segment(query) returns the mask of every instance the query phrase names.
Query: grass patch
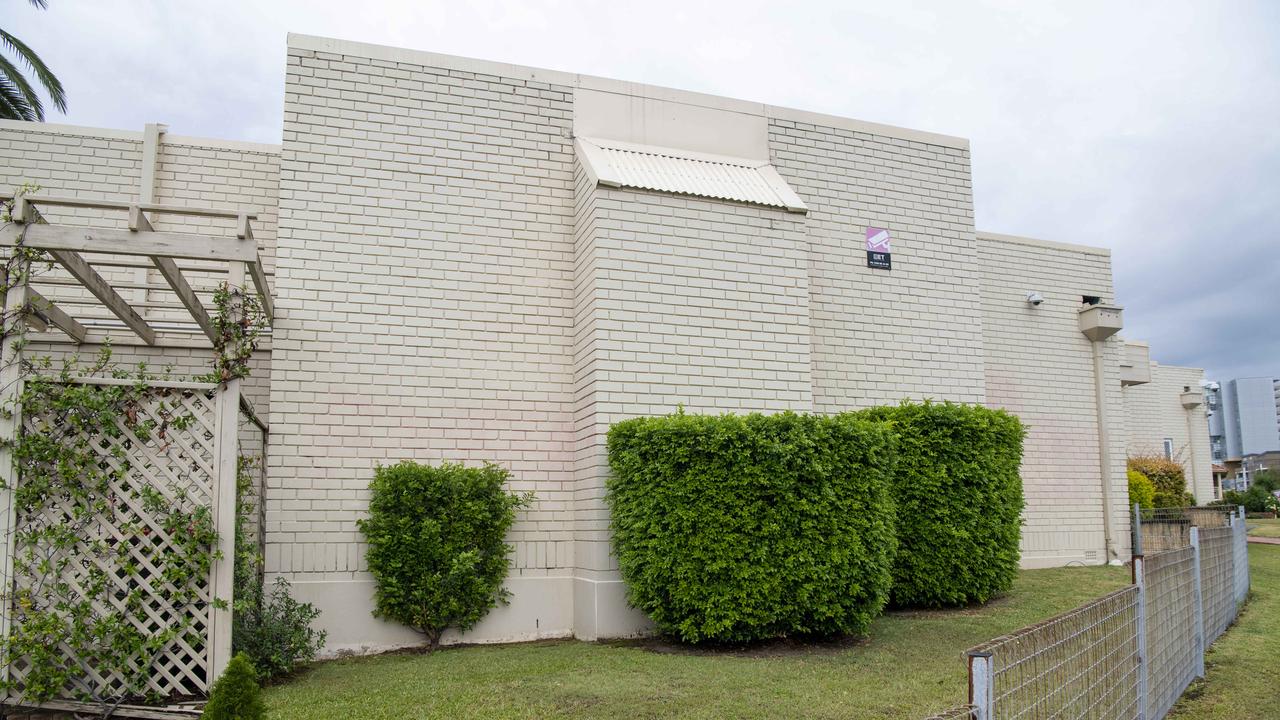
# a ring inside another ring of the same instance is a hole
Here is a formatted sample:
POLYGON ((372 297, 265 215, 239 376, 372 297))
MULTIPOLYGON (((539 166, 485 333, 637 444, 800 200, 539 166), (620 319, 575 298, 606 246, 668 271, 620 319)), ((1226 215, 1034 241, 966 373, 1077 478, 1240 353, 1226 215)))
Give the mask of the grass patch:
MULTIPOLYGON (((1206 680, 1194 686, 1197 691, 1184 696, 1170 717, 1196 719, 1267 720, 1280 716, 1280 683, 1274 678, 1275 669, 1280 666, 1280 589, 1280 546, 1254 544, 1249 546, 1252 591, 1249 602, 1236 624, 1212 646, 1206 656, 1206 680)), ((1256 522, 1278 522, 1248 520, 1250 525, 1256 522)))
POLYGON ((1020 572, 1011 593, 980 607, 948 611, 892 612, 874 621, 865 639, 840 646, 790 647, 784 652, 727 651, 721 654, 665 652, 653 643, 586 643, 571 641, 450 649, 430 655, 397 654, 320 663, 286 684, 270 688, 265 694, 270 716, 279 720, 319 718, 672 718, 919 718, 964 701, 967 683, 964 649, 1069 609, 1128 583, 1128 568, 1080 567, 1020 572))
POLYGON ((1280 538, 1280 519, 1247 519, 1246 524, 1248 535, 1257 537, 1280 538))

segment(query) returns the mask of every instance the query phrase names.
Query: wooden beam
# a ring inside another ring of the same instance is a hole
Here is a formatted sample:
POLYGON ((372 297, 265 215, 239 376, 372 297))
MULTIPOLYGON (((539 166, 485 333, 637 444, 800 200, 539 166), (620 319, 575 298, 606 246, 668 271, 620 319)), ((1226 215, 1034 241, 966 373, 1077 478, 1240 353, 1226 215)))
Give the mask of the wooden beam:
MULTIPOLYGON (((131 329, 148 345, 155 345, 155 331, 147 323, 80 255, 73 251, 54 249, 50 249, 50 254, 88 290, 100 300, 111 312, 131 329)), ((28 228, 32 230, 48 226, 35 225, 28 228)))
POLYGON ((242 213, 238 216, 237 221, 236 237, 240 240, 252 240, 254 239, 250 222, 250 215, 242 213))
MULTIPOLYGON (((237 218, 243 214, 252 219, 258 219, 259 213, 235 209, 174 205, 149 202, 138 203, 143 211, 164 214, 199 217, 237 218)), ((24 196, 33 204, 39 205, 125 211, 135 203, 130 202, 29 194, 24 196)), ((8 200, 14 197, 12 193, 0 194, 0 200, 8 200)))
POLYGON ((78 344, 83 343, 87 336, 87 329, 80 323, 61 309, 51 301, 45 298, 33 288, 28 288, 28 305, 35 316, 59 328, 69 336, 78 344))
MULTIPOLYGON (((158 256, 187 259, 250 262, 257 259, 256 244, 243 242, 234 238, 181 233, 103 229, 41 224, 31 224, 24 227, 14 224, 0 230, 0 244, 13 245, 26 232, 24 243, 26 247, 54 251, 114 253, 124 255, 158 256)), ((139 210, 145 210, 144 206, 138 205, 139 210)))
POLYGON ((183 277, 181 271, 173 260, 165 257, 152 256, 152 262, 199 326, 212 341, 216 341, 216 333, 211 319, 197 295, 183 277))
POLYGON ((151 232, 155 230, 149 220, 144 213, 140 205, 135 205, 129 206, 128 217, 128 227, 131 232, 138 232, 142 231, 151 232))
POLYGON ((268 324, 272 324, 274 320, 274 305, 267 279, 260 259, 253 262, 248 263, 247 267, 265 313, 268 324))
MULTIPOLYGON (((0 414, 0 580, 3 584, 6 597, 15 586, 13 570, 17 521, 14 492, 18 479, 17 465, 13 453, 13 446, 22 428, 21 398, 23 393, 23 378, 22 367, 23 343, 19 341, 24 314, 17 312, 27 304, 28 283, 24 280, 11 284, 4 293, 2 322, 4 331, 0 341, 0 407, 11 408, 10 412, 0 414)), ((8 638, 11 629, 13 603, 7 600, 0 604, 0 636, 8 638)), ((27 263, 14 261, 9 267, 25 276, 28 270, 27 263)), ((10 680, 10 665, 6 662, 0 669, 0 680, 10 680)), ((0 275, 8 275, 3 270, 0 275)))

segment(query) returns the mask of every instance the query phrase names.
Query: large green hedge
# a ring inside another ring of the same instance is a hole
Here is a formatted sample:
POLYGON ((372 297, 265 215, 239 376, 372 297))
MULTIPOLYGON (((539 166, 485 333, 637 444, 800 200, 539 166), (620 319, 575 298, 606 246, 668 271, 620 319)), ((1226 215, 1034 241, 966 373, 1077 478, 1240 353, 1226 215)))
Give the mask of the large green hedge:
POLYGON ((1024 504, 1019 469, 1025 430, 1017 417, 1003 411, 970 405, 926 403, 875 408, 857 413, 866 418, 890 422, 897 437, 897 469, 894 482, 899 548, 895 564, 891 603, 897 606, 939 607, 981 602, 1010 589, 1019 565, 1020 515, 1024 504))
POLYGON ((681 414, 659 418, 640 418, 615 424, 608 434, 608 449, 612 475, 608 488, 616 550, 632 604, 648 614, 660 629, 688 641, 742 642, 770 637, 862 633, 888 599, 896 539, 889 483, 892 469, 892 435, 883 424, 848 415, 827 417, 795 415, 702 416, 681 414))

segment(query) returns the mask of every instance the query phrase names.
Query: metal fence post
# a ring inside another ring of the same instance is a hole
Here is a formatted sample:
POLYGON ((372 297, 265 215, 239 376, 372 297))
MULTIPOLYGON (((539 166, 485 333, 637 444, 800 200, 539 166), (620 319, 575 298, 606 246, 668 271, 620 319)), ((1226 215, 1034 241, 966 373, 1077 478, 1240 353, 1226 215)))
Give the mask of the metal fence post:
POLYGON ((1149 673, 1148 662, 1146 628, 1146 582, 1144 576, 1144 557, 1140 554, 1135 554, 1133 558, 1132 573, 1133 583, 1138 589, 1137 634, 1137 642, 1138 674, 1137 679, 1138 709, 1137 720, 1147 720, 1148 694, 1148 677, 1149 673))
MULTIPOLYGON (((1247 526, 1246 524, 1243 531, 1246 535, 1246 548, 1244 568, 1245 586, 1245 598, 1246 600, 1251 589, 1251 581, 1250 566, 1248 561, 1247 544, 1247 526)), ((1246 507, 1240 504, 1238 507, 1239 517, 1243 526, 1245 524, 1246 516, 1246 507)))
POLYGON ((1195 647, 1196 677, 1203 678, 1205 674, 1204 655, 1205 651, 1204 612, 1201 578, 1201 553, 1199 533, 1199 527, 1194 526, 1190 527, 1190 543, 1193 550, 1194 600, 1195 620, 1194 624, 1195 634, 1195 647))
POLYGON ((1141 507, 1138 503, 1134 503, 1132 508, 1131 523, 1132 532, 1131 547, 1131 554, 1136 557, 1144 553, 1142 545, 1142 526, 1141 507))
POLYGON ((993 684, 994 678, 993 655, 989 652, 968 651, 969 671, 969 704, 973 707, 973 720, 994 720, 994 695, 993 684))

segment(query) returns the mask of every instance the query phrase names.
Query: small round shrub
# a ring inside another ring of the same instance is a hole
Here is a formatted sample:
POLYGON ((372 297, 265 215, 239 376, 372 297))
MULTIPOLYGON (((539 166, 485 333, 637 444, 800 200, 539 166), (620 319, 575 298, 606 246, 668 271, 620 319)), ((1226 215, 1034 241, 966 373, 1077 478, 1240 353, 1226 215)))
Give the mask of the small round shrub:
POLYGON ((1128 481, 1128 494, 1130 507, 1135 504, 1144 509, 1149 509, 1153 507, 1155 488, 1149 478, 1137 470, 1129 469, 1127 473, 1128 481))
POLYGON ((509 594, 501 587, 508 571, 508 556, 512 549, 503 539, 515 520, 516 510, 529 502, 531 496, 511 494, 504 489, 510 474, 503 468, 490 464, 478 469, 447 463, 437 467, 407 461, 377 469, 372 483, 369 516, 357 524, 368 540, 367 562, 377 584, 374 615, 409 625, 425 635, 431 648, 438 646, 442 632, 449 627, 469 630, 509 594))
POLYGON ((631 604, 646 613, 662 631, 688 642, 745 642, 785 636, 822 636, 863 633, 887 601, 895 540, 889 482, 892 463, 892 436, 882 424, 850 416, 820 417, 792 413, 708 416, 679 414, 667 417, 634 419, 615 424, 608 433, 609 479, 607 500, 612 512, 615 548, 631 604))
POLYGON ((1019 469, 1025 431, 1020 419, 1002 410, 949 403, 911 404, 874 408, 856 413, 867 418, 890 422, 897 438, 897 469, 894 475, 894 497, 897 507, 897 533, 900 545, 894 569, 891 603, 897 606, 940 607, 984 602, 1010 588, 1019 568, 1021 513, 1024 503, 1019 469))
POLYGON ((256 672, 252 663, 244 653, 238 653, 231 660, 222 674, 214 684, 201 716, 204 720, 260 720, 266 716, 256 672))
POLYGON ((1154 486, 1155 491, 1179 499, 1186 491, 1186 481, 1184 467, 1177 462, 1158 456, 1135 456, 1128 459, 1128 469, 1139 472, 1148 478, 1154 486))

